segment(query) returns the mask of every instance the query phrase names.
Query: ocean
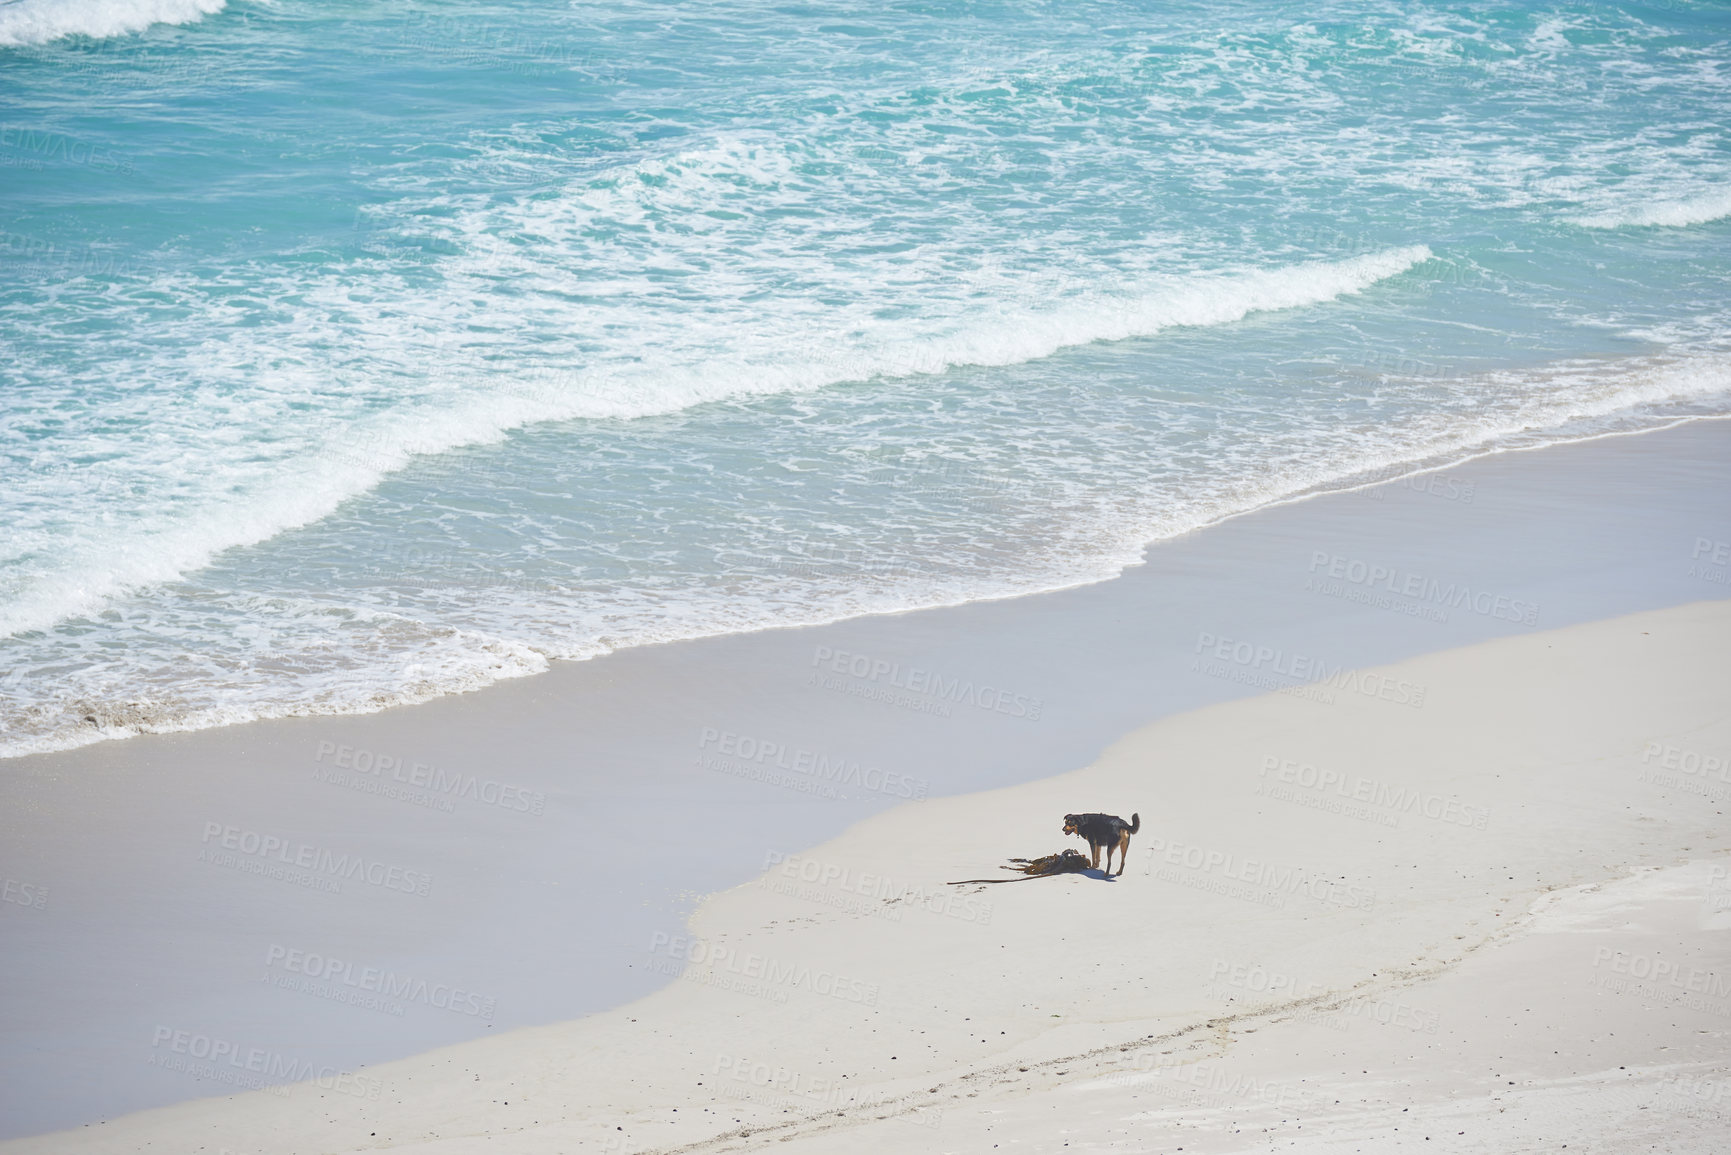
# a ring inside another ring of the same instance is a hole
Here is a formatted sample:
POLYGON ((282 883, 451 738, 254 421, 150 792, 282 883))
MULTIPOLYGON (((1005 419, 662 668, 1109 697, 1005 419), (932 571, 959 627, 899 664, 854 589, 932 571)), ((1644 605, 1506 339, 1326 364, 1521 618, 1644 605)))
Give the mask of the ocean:
POLYGON ((0 19, 0 756, 293 714, 373 712, 644 644, 1025 594, 1112 578, 1158 541, 1276 501, 1488 453, 1731 414, 1731 18, 1723 4, 1243 3, 427 4, 332 0, 9 0, 0 19))

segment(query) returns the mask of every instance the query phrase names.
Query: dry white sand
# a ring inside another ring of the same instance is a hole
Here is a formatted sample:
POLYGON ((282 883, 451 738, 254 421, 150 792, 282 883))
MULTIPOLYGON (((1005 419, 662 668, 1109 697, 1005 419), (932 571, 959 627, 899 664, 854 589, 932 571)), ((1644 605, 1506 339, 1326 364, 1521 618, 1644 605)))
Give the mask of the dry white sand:
MULTIPOLYGON (((0 1146, 10 1151, 527 1152, 789 1149, 794 1151, 1333 1150, 1717 1150, 1731 1109, 1731 827, 1724 816, 1731 787, 1731 602, 1709 602, 1482 643, 1372 670, 1330 704, 1279 692, 1170 717, 1124 738, 1091 767, 1045 781, 896 808, 701 905, 687 938, 655 942, 643 965, 683 968, 684 980, 615 1012, 506 1034, 291 1088, 195 1102, 0 1146), (1062 813, 1098 809, 1143 818, 1126 874, 952 888, 946 880, 986 877, 1007 857, 1058 850, 1062 813)), ((165 1040, 192 1061, 199 1040, 165 1040)))

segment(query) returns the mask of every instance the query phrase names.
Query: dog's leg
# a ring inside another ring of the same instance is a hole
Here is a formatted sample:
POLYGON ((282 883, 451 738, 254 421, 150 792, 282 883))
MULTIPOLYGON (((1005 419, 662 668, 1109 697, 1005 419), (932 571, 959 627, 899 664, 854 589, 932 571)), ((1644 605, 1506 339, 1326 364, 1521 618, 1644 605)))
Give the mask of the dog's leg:
POLYGON ((1091 869, 1098 869, 1100 865, 1101 846, 1096 843, 1090 843, 1091 855, 1091 869))
POLYGON ((1107 844, 1105 851, 1105 873, 1109 878, 1112 873, 1111 864, 1113 849, 1113 844, 1107 844))
POLYGON ((1127 851, 1130 838, 1127 832, 1121 836, 1119 844, 1119 865, 1118 874, 1121 876, 1124 870, 1127 858, 1127 851))

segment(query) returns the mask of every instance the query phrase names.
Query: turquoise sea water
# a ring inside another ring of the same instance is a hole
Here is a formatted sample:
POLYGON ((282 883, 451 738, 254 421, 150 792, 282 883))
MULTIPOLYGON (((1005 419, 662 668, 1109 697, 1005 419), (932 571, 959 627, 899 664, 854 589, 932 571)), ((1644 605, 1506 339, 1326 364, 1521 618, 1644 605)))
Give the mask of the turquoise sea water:
POLYGON ((642 643, 1048 589, 1112 576, 1154 541, 1284 496, 1485 451, 1731 412, 1731 10, 1724 5, 1254 4, 432 4, 217 0, 10 0, 0 18, 0 754, 290 713, 375 710, 642 643))

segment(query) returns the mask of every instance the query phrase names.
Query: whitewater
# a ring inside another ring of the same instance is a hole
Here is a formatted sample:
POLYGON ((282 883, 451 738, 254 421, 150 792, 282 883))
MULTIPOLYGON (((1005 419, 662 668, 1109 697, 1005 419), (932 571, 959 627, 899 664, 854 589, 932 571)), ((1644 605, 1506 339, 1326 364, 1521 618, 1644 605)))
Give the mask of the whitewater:
POLYGON ((212 0, 21 0, 0 6, 0 341, 0 756, 291 714, 380 710, 652 642, 1025 594, 1114 577, 1155 542, 1279 500, 1507 449, 1731 413, 1731 148, 1723 128, 1731 53, 1711 11, 1427 4, 1398 12, 1328 4, 1299 18, 1259 3, 894 12, 841 4, 788 11, 765 4, 349 8, 212 0))

